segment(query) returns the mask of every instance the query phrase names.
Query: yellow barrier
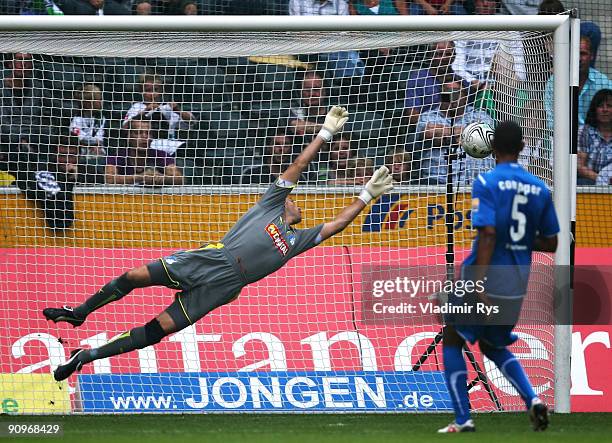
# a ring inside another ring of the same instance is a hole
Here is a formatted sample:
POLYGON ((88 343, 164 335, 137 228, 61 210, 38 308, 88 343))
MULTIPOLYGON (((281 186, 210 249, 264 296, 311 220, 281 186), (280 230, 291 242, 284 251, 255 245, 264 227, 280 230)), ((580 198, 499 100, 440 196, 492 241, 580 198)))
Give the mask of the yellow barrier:
POLYGON ((9 186, 15 181, 15 177, 14 176, 3 171, 0 171, 0 186, 9 186))
POLYGON ((9 414, 36 414, 40 413, 51 414, 65 414, 71 411, 68 385, 64 382, 56 382, 50 374, 0 374, 0 413, 9 414))
MULTIPOLYGON (((64 235, 57 235, 46 229, 42 217, 22 195, 2 194, 0 198, 0 247, 59 247, 188 249, 207 242, 219 241, 232 224, 261 196, 255 194, 229 195, 117 194, 75 194, 76 219, 74 227, 64 235)), ((402 247, 438 246, 446 244, 444 195, 406 194, 386 207, 371 205, 345 232, 325 243, 329 245, 395 246, 402 247), (381 213, 377 216, 367 218, 372 211, 381 213)), ((612 194, 579 193, 577 201, 577 247, 612 247, 612 194)), ((300 227, 309 227, 318 222, 332 219, 339 210, 352 201, 352 197, 339 195, 297 194, 293 197, 303 210, 304 221, 300 227)), ((468 246, 474 234, 470 227, 470 201, 467 193, 456 196, 455 216, 455 241, 460 246, 468 246)))

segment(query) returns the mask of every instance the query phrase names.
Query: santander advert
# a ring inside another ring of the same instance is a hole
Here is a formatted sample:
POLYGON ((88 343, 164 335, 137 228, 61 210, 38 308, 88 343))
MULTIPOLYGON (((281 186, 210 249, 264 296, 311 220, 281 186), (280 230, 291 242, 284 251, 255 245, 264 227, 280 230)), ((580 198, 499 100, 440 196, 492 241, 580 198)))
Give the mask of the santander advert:
MULTIPOLYGON (((79 375, 68 380, 73 411, 108 412, 262 411, 445 411, 450 409, 449 396, 444 383, 441 346, 434 343, 441 327, 406 321, 392 325, 361 321, 360 263, 371 263, 373 256, 398 265, 416 263, 410 249, 388 252, 383 258, 376 249, 320 246, 293 260, 289 265, 265 279, 244 289, 239 299, 214 311, 191 327, 170 336, 156 346, 88 364, 79 375)), ((49 323, 39 314, 44 307, 65 304, 75 306, 110 279, 131 268, 160 257, 159 251, 127 249, 42 248, 28 252, 6 249, 0 291, 8 296, 0 302, 0 319, 5 333, 0 336, 0 372, 6 374, 48 373, 67 358, 75 347, 96 347, 131 328, 146 323, 173 301, 173 292, 165 288, 140 289, 92 314, 81 328, 49 323), (18 278, 25 268, 34 277, 25 282, 18 278)), ((574 326, 572 338, 572 407, 574 411, 612 411, 612 385, 608 372, 612 360, 611 325, 574 326)), ((516 331, 521 339, 511 348, 523 363, 539 395, 549 403, 554 404, 553 326, 519 326, 516 331)), ((476 366, 468 364, 470 381, 477 376, 476 367, 486 375, 489 383, 476 382, 470 391, 471 407, 483 411, 523 409, 519 396, 498 371, 473 347, 476 366)), ((594 250, 579 251, 578 259, 593 259, 594 250)))

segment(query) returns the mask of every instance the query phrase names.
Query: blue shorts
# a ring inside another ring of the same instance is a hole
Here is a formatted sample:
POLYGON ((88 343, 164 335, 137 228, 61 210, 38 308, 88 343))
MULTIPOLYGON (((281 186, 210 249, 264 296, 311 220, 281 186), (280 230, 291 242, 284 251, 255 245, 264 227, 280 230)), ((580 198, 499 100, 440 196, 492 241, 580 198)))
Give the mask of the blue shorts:
POLYGON ((522 305, 523 297, 501 297, 489 295, 489 301, 498 309, 498 313, 487 315, 477 312, 475 306, 479 301, 474 293, 468 293, 460 297, 453 294, 449 294, 449 304, 456 306, 468 305, 474 308, 468 313, 458 313, 448 314, 444 316, 445 323, 454 327, 458 334, 471 344, 481 341, 494 348, 500 348, 511 345, 518 340, 518 336, 512 332, 519 320, 522 305))
POLYGON ((515 326, 503 325, 455 325, 454 327, 458 334, 465 340, 471 344, 473 344, 477 341, 481 341, 494 348, 502 348, 512 344, 518 340, 518 335, 512 332, 515 326))

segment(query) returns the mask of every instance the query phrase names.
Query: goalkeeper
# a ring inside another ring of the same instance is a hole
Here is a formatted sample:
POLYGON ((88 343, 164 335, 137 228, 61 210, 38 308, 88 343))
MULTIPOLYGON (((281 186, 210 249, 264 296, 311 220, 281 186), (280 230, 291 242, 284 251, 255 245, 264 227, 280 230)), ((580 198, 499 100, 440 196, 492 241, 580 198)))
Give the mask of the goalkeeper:
POLYGON ((160 285, 179 290, 173 303, 164 311, 145 325, 134 328, 96 349, 75 349, 67 361, 55 369, 54 376, 57 381, 65 379, 88 363, 159 343, 164 337, 196 322, 212 310, 234 300, 244 286, 259 280, 279 269, 289 260, 345 229, 365 207, 369 201, 392 189, 392 178, 384 165, 376 171, 359 196, 331 221, 309 229, 294 229, 293 226, 301 221, 301 211, 289 196, 299 177, 326 142, 339 132, 348 119, 348 112, 343 108, 333 106, 327 115, 323 127, 314 139, 251 209, 241 217, 220 242, 208 244, 198 249, 178 252, 147 265, 136 268, 111 281, 78 307, 47 308, 42 311, 47 320, 68 322, 74 326, 80 326, 89 314, 109 303, 120 299, 136 288, 160 285))

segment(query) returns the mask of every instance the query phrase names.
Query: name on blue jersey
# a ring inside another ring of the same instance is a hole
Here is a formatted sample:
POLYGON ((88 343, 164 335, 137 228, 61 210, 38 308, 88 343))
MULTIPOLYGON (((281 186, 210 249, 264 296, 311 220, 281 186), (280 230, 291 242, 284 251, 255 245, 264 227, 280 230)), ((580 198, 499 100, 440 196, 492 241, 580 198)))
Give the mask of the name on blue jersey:
POLYGON ((501 191, 513 190, 520 194, 529 195, 539 195, 542 190, 540 186, 533 184, 527 184, 513 180, 501 180, 498 182, 498 186, 501 191))

